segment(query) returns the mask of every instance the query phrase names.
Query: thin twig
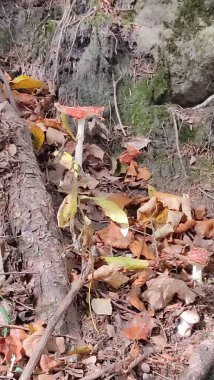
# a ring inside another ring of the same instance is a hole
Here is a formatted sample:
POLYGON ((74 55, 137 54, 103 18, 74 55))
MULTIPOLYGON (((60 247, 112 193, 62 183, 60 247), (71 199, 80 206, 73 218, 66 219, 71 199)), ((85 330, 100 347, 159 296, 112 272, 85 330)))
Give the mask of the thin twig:
POLYGON ((19 325, 16 325, 4 323, 0 323, 0 328, 16 329, 19 329, 29 332, 29 329, 19 325))
POLYGON ((172 116, 174 129, 176 141, 176 145, 178 156, 181 164, 182 170, 183 168, 183 172, 185 176, 186 178, 187 176, 187 175, 185 167, 183 162, 182 157, 180 150, 179 141, 178 130, 177 123, 174 111, 175 110, 171 110, 171 114, 172 116))
POLYGON ((8 272, 0 272, 0 275, 4 276, 9 275, 19 275, 34 274, 40 274, 40 272, 36 271, 19 271, 21 272, 17 271, 10 271, 8 272))
POLYGON ((89 262, 86 268, 81 274, 80 278, 73 282, 70 290, 54 314, 50 319, 44 332, 44 333, 34 349, 32 354, 19 380, 30 380, 32 374, 40 358, 49 338, 58 322, 62 319, 65 313, 84 284, 91 269, 91 262, 89 262))
POLYGON ((114 104, 115 110, 120 127, 122 132, 125 137, 126 135, 126 133, 123 126, 120 115, 118 107, 117 98, 117 85, 121 79, 121 77, 116 81, 115 82, 114 74, 112 74, 113 89, 114 99, 114 104))
POLYGON ((200 191, 205 195, 211 199, 214 200, 214 197, 204 191, 203 189, 199 188, 200 191))

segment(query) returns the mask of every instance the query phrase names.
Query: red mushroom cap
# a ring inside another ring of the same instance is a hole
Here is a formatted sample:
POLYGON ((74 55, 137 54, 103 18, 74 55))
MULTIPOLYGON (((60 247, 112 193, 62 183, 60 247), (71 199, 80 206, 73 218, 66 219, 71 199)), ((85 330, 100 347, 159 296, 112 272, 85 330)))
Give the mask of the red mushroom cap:
POLYGON ((187 256, 189 260, 192 264, 198 264, 204 266, 205 266, 209 263, 210 259, 209 255, 206 249, 198 247, 195 247, 191 249, 187 256))
POLYGON ((85 107, 70 107, 62 105, 58 104, 60 103, 54 103, 55 106, 59 111, 64 113, 78 120, 82 119, 91 118, 96 116, 100 118, 102 117, 104 111, 104 107, 95 107, 91 106, 85 107))

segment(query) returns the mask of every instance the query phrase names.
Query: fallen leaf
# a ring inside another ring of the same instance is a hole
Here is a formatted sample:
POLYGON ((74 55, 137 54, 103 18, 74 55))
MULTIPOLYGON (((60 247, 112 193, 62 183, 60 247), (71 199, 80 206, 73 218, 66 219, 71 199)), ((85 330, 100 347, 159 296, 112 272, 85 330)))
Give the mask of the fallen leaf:
POLYGON ((181 234, 179 233, 183 233, 194 227, 196 222, 193 220, 189 220, 184 223, 180 223, 178 227, 177 227, 175 232, 181 234))
POLYGON ((116 289, 117 289, 121 286, 129 281, 128 277, 119 272, 120 266, 113 264, 109 265, 104 265, 94 271, 93 276, 91 273, 88 277, 88 281, 95 280, 105 282, 109 284, 116 289))
POLYGON ((33 136, 34 140, 34 146, 37 151, 39 151, 43 145, 45 138, 44 132, 38 127, 40 126, 34 125, 31 128, 31 132, 33 136))
POLYGON ((150 198, 156 196, 156 197, 158 201, 162 202, 163 206, 166 207, 171 210, 179 211, 181 204, 182 198, 178 196, 172 194, 160 192, 158 191, 150 185, 148 185, 148 191, 150 198))
POLYGON ((69 122, 68 116, 63 113, 61 113, 60 117, 61 117, 63 128, 71 138, 74 141, 76 141, 76 138, 70 125, 69 122))
POLYGON ((149 214, 154 213, 154 212, 157 208, 157 200, 156 196, 155 196, 150 199, 150 200, 145 203, 139 208, 137 212, 139 215, 140 218, 140 214, 149 214))
POLYGON ((171 301, 176 294, 179 299, 183 300, 187 304, 193 303, 195 301, 196 295, 182 280, 171 278, 164 274, 158 277, 147 282, 148 289, 142 295, 144 300, 149 303, 152 309, 156 310, 161 309, 167 306, 171 301))
POLYGON ((115 224, 112 221, 109 226, 101 230, 97 233, 100 238, 103 242, 106 245, 110 246, 114 248, 124 249, 128 248, 129 244, 131 243, 133 236, 132 232, 129 231, 128 235, 125 237, 122 235, 120 227, 119 227, 115 224))
POLYGON ((198 207, 194 210, 195 214, 195 219, 198 220, 198 221, 203 219, 206 213, 206 209, 204 205, 198 207))
POLYGON ((25 75, 21 75, 9 82, 11 89, 22 90, 29 90, 40 89, 44 87, 45 87, 45 83, 35 78, 25 75))
POLYGON ((166 223, 167 223, 171 224, 174 229, 178 226, 183 216, 183 212, 168 210, 168 213, 166 223))
POLYGON ((23 346, 22 342, 28 337, 27 333, 23 330, 19 329, 12 329, 10 330, 10 334, 6 339, 6 343, 8 346, 9 350, 6 356, 7 361, 10 362, 11 358, 13 354, 16 356, 16 362, 20 361, 22 359, 23 353, 23 346))
POLYGON ((107 199, 114 202, 115 203, 122 209, 133 201, 132 200, 130 197, 123 193, 113 193, 109 195, 108 194, 107 199))
POLYGON ((63 228, 70 225, 70 222, 74 217, 77 211, 77 204, 78 188, 77 181, 74 180, 73 183, 72 192, 64 198, 63 202, 62 203, 59 208, 57 215, 58 226, 62 228, 63 228))
POLYGON ((140 311, 144 311, 145 309, 145 307, 142 301, 143 300, 140 300, 139 296, 141 292, 140 288, 135 287, 131 289, 131 290, 128 294, 126 298, 130 303, 133 306, 138 310, 140 311))
POLYGON ((47 144, 51 145, 53 144, 64 145, 65 141, 65 138, 64 133, 53 128, 48 128, 47 132, 46 133, 46 138, 47 144))
POLYGON ((129 141, 126 141, 122 146, 126 148, 128 148, 130 146, 135 148, 136 149, 140 150, 148 146, 148 145, 151 141, 151 140, 143 136, 132 137, 129 141))
MULTIPOLYGON (((64 153, 60 156, 59 160, 59 164, 60 164, 66 168, 66 169, 71 170, 73 166, 74 162, 74 159, 71 154, 67 152, 62 152, 64 153)), ((58 156, 57 157, 58 159, 58 156)))
POLYGON ((137 172, 138 170, 137 176, 137 180, 142 180, 147 181, 151 178, 152 174, 146 167, 138 167, 137 172))
POLYGON ((93 201, 103 209, 108 217, 113 221, 119 224, 121 224, 121 231, 124 236, 128 235, 128 230, 129 224, 127 215, 117 204, 113 202, 103 198, 95 197, 81 196, 81 199, 89 199, 93 201))
POLYGON ((45 374, 42 374, 38 375, 38 380, 57 380, 56 375, 45 374))
POLYGON ((76 347, 72 350, 67 353, 67 355, 76 355, 74 354, 81 355, 86 355, 91 353, 93 349, 93 347, 89 345, 84 345, 86 346, 78 346, 76 347))
POLYGON ((126 151, 121 154, 119 158, 120 163, 125 164, 130 164, 130 163, 133 159, 141 154, 141 152, 137 149, 133 148, 135 147, 129 146, 128 146, 126 151))
POLYGON ((101 161, 103 161, 104 153, 104 151, 98 146, 94 144, 85 144, 84 147, 84 160, 87 160, 87 157, 90 155, 100 160, 101 161))
POLYGON ((174 232, 174 230, 171 224, 168 223, 166 224, 155 231, 154 234, 155 239, 157 239, 158 240, 163 238, 169 235, 174 232))
POLYGON ((119 256, 115 257, 103 257, 103 261, 104 260, 109 264, 113 264, 121 266, 122 268, 127 270, 129 271, 136 270, 140 270, 148 268, 149 264, 150 263, 146 260, 135 259, 128 257, 119 256))
POLYGON ((100 315, 112 315, 112 309, 111 300, 107 298, 96 298, 92 299, 91 304, 92 308, 95 313, 95 314, 100 315))
POLYGON ((142 271, 138 273, 137 272, 137 277, 134 282, 133 281, 132 287, 136 287, 139 288, 143 286, 150 277, 150 274, 148 270, 144 270, 142 271))
POLYGON ((42 355, 40 361, 40 366, 42 370, 42 371, 47 372, 56 368, 62 365, 63 363, 64 362, 56 359, 55 358, 55 357, 48 355, 42 355))
POLYGON ((132 160, 130 163, 129 167, 127 169, 126 176, 135 177, 137 177, 137 169, 136 171, 138 164, 134 161, 132 160))
POLYGON ((211 220, 200 221, 196 221, 195 224, 195 232, 200 235, 204 237, 213 238, 214 236, 214 219, 209 219, 211 220))
POLYGON ((43 330, 36 331, 36 332, 31 335, 29 335, 25 340, 24 338, 23 344, 23 348, 25 352, 26 356, 31 357, 31 356, 33 352, 35 347, 41 338, 43 334, 44 330, 44 327, 43 330))
POLYGON ((134 257, 139 258, 143 255, 146 259, 151 260, 155 258, 154 252, 153 251, 146 243, 145 238, 139 238, 139 239, 132 242, 129 247, 134 257))
POLYGON ((125 336, 130 339, 141 340, 147 340, 150 335, 154 325, 153 319, 148 315, 145 312, 145 315, 136 315, 123 331, 125 336))

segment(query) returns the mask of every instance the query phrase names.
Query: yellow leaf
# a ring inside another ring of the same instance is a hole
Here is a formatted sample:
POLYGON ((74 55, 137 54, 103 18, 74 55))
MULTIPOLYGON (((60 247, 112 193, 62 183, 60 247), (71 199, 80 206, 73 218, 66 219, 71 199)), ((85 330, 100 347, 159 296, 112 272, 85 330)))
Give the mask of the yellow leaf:
POLYGON ((61 115, 60 116, 62 121, 63 127, 68 134, 74 142, 75 140, 76 142, 76 138, 72 130, 70 125, 69 124, 68 117, 65 113, 61 113, 61 115))
POLYGON ((71 154, 67 153, 68 152, 63 152, 62 156, 60 158, 59 163, 63 166, 67 168, 65 169, 71 170, 73 166, 74 162, 74 159, 71 154))
POLYGON ((57 214, 58 226, 62 228, 68 226, 69 226, 70 222, 74 217, 77 211, 77 204, 78 188, 77 181, 74 181, 72 190, 70 194, 65 197, 59 209, 57 214))
POLYGON ((82 196, 81 199, 90 199, 92 200, 103 209, 108 217, 113 221, 121 225, 122 225, 121 231, 124 236, 126 236, 128 232, 129 223, 128 222, 128 218, 126 214, 117 204, 112 201, 97 197, 94 197, 82 196))
POLYGON ((102 258, 109 264, 116 264, 127 270, 141 270, 146 268, 149 266, 149 262, 146 260, 135 259, 128 257, 124 257, 122 256, 114 257, 107 256, 102 258))
POLYGON ((37 151, 39 151, 41 148, 44 142, 45 138, 44 132, 41 129, 41 128, 36 125, 33 125, 31 128, 31 132, 34 138, 34 146, 37 151))
POLYGON ((83 355, 90 354, 92 350, 92 346, 79 346, 75 347, 72 351, 70 351, 65 355, 72 355, 76 354, 79 355, 83 355))
POLYGON ((35 78, 25 75, 21 75, 10 81, 10 86, 12 89, 21 90, 29 90, 40 89, 44 87, 45 85, 45 83, 35 78))

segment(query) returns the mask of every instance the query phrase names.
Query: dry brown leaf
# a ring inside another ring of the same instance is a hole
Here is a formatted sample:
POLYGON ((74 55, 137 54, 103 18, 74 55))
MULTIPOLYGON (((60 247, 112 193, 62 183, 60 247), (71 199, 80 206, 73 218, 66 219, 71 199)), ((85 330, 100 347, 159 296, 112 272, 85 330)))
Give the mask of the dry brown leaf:
POLYGON ((138 210, 139 217, 141 213, 146 214, 154 213, 155 209, 156 211, 157 205, 157 199, 155 195, 154 197, 153 197, 148 201, 141 206, 138 210))
POLYGON ((153 279, 147 282, 148 289, 143 294, 143 299, 150 304, 151 307, 155 310, 161 309, 167 306, 171 301, 176 294, 179 299, 183 300, 187 305, 195 301, 196 295, 183 281, 177 279, 171 278, 164 274, 155 279, 153 279))
POLYGON ((195 224, 195 232, 200 235, 204 237, 213 238, 214 236, 214 219, 209 219, 211 220, 201 221, 196 221, 195 224))
POLYGON ((113 193, 109 195, 108 194, 107 199, 112 201, 118 205, 119 207, 123 209, 126 206, 132 202, 132 199, 130 197, 123 193, 113 193))
POLYGON ((140 150, 148 146, 148 145, 151 141, 151 140, 143 136, 132 137, 129 141, 126 141, 123 145, 123 147, 128 148, 128 146, 134 147, 136 149, 140 150))
POLYGON ((10 330, 10 334, 5 340, 5 342, 8 348, 8 350, 6 354, 6 359, 8 363, 12 360, 11 359, 12 355, 15 355, 16 359, 16 362, 20 361, 22 359, 23 353, 23 340, 28 336, 26 332, 20 329, 12 329, 10 330))
POLYGON ((136 163, 133 159, 130 163, 129 167, 127 169, 126 176, 135 177, 137 177, 137 172, 136 170, 138 165, 137 162, 136 163))
POLYGON ((42 371, 47 372, 60 366, 64 363, 62 362, 64 361, 55 359, 55 357, 48 355, 42 355, 40 361, 40 366, 42 370, 42 371))
POLYGON ((139 238, 139 239, 132 242, 129 247, 134 257, 139 258, 143 255, 146 259, 151 260, 155 258, 154 252, 153 251, 147 244, 145 240, 145 238, 139 238))
POLYGON ((84 147, 84 152, 83 156, 85 161, 89 155, 94 157, 100 160, 101 161, 103 161, 104 153, 104 151, 98 146, 94 144, 85 144, 84 147))
POLYGON ((65 141, 65 137, 63 132, 60 131, 53 128, 48 128, 48 129, 46 133, 46 138, 47 144, 51 145, 54 144, 60 145, 64 145, 65 141))
POLYGON ((147 181, 151 178, 152 174, 146 167, 138 167, 137 172, 138 170, 137 176, 137 180, 142 180, 147 181))
POLYGON ((145 271, 142 271, 137 274, 137 278, 134 281, 132 285, 132 287, 137 287, 139 288, 143 286, 150 277, 151 279, 150 274, 151 276, 151 271, 147 270, 143 270, 145 271))
POLYGON ((196 222, 192 219, 193 220, 188 220, 188 221, 184 223, 180 223, 178 227, 177 227, 175 232, 178 233, 183 233, 194 227, 196 222))
POLYGON ((23 342, 23 348, 25 352, 26 356, 31 357, 32 354, 35 347, 41 338, 43 334, 44 330, 45 329, 37 331, 36 332, 26 338, 23 342))
POLYGON ((175 228, 179 225, 179 224, 183 216, 183 212, 168 210, 168 214, 167 218, 166 223, 170 223, 174 229, 175 228))
POLYGON ((109 265, 104 265, 94 271, 93 276, 91 273, 88 277, 88 281, 95 280, 105 282, 109 284, 116 289, 117 289, 122 285, 128 282, 129 278, 118 271, 122 268, 116 264, 111 264, 109 265))
POLYGON ((146 313, 143 315, 136 315, 123 331, 125 336, 129 338, 129 339, 142 340, 147 340, 150 335, 154 325, 153 319, 146 313))
POLYGON ((142 311, 146 310, 145 309, 145 307, 143 303, 140 299, 139 296, 141 292, 140 289, 141 288, 133 287, 129 293, 128 292, 127 299, 133 307, 134 306, 137 310, 142 311))
POLYGON ((159 192, 155 192, 155 196, 157 197, 158 201, 161 201, 164 207, 168 207, 169 210, 172 210, 179 211, 182 199, 182 198, 175 195, 170 194, 166 193, 159 192))
POLYGON ((128 248, 133 238, 133 234, 129 231, 126 237, 123 236, 121 232, 121 228, 112 222, 111 221, 110 225, 102 230, 98 231, 98 235, 104 244, 108 245, 115 248, 124 249, 128 248))

